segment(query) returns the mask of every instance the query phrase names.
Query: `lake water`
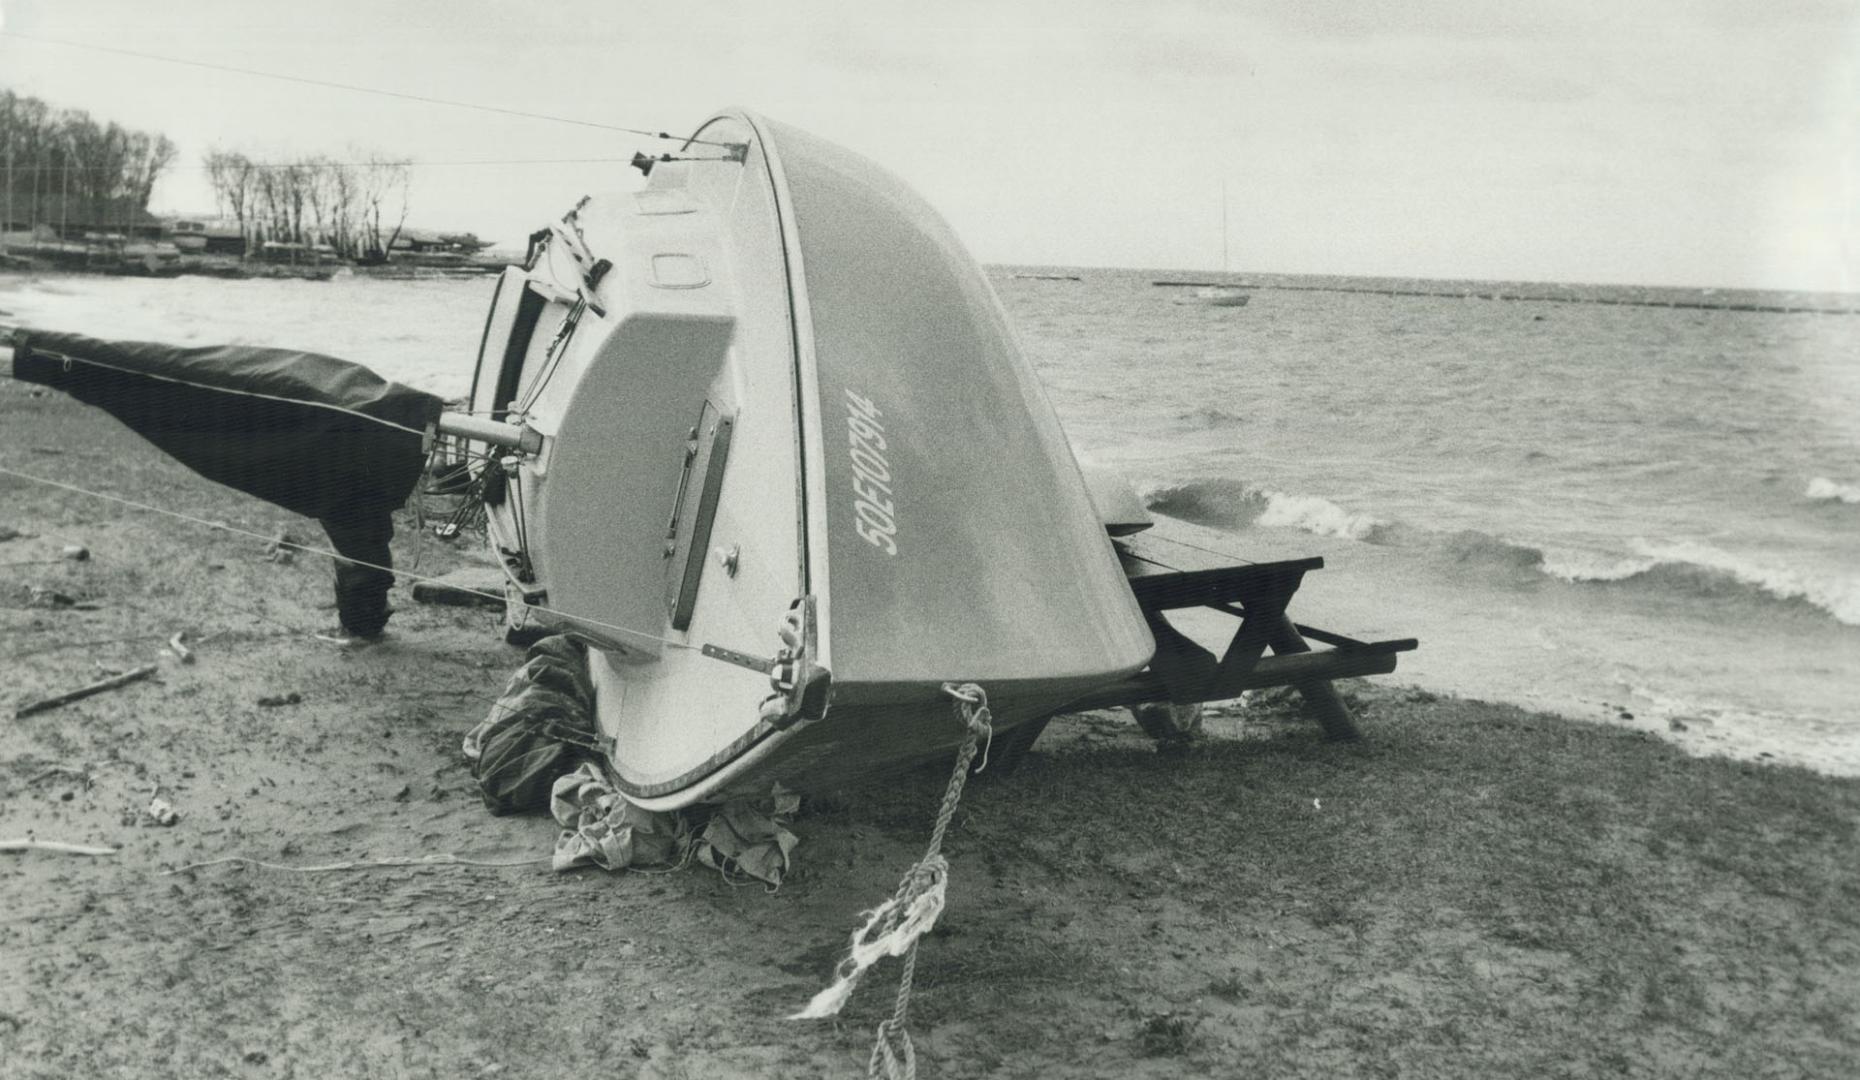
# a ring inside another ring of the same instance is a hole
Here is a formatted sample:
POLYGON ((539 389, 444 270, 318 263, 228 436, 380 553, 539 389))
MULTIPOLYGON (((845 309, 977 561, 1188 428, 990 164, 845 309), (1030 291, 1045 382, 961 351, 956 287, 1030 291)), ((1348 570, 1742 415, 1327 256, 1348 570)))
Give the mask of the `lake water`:
MULTIPOLYGON (((1295 610, 1302 620, 1361 635, 1421 637, 1422 650, 1404 657, 1397 680, 1654 730, 1696 750, 1762 756, 1860 775, 1860 316, 1638 306, 1644 300, 1845 306, 1851 298, 1585 288, 1250 276, 1262 289, 1242 308, 1177 304, 1188 290, 1154 287, 1158 272, 1037 268, 1080 281, 1020 277, 1036 268, 994 268, 990 273, 1078 453, 1126 473, 1155 510, 1188 521, 1199 543, 1251 559, 1323 554, 1328 568, 1310 576, 1295 610), (1455 293, 1504 291, 1546 297, 1521 301, 1322 290, 1393 287, 1455 293)), ((491 280, 293 282, 0 277, 0 309, 27 324, 109 337, 291 346, 347 357, 422 388, 457 396, 467 388, 491 280)))

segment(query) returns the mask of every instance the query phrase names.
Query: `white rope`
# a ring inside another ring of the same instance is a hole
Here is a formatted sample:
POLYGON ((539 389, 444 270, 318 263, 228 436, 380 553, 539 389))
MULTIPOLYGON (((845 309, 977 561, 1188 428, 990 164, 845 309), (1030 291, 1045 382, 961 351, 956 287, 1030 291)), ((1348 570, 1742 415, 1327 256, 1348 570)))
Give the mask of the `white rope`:
POLYGON ((436 853, 417 857, 392 856, 369 860, 356 860, 312 866, 297 866, 273 863, 242 856, 229 856, 188 864, 161 872, 166 876, 227 863, 244 863, 275 871, 299 873, 317 873, 400 867, 426 867, 446 865, 498 868, 532 865, 549 861, 547 857, 503 861, 471 859, 448 853, 436 853))
POLYGON ((955 712, 968 732, 952 770, 925 855, 906 874, 892 897, 867 914, 866 922, 852 936, 848 955, 836 966, 834 981, 789 1019, 819 1019, 838 1015, 864 973, 886 955, 904 958, 893 1016, 879 1023, 868 1067, 869 1080, 915 1080, 915 1053, 907 1028, 918 941, 932 929, 945 906, 949 865, 939 849, 955 812, 979 744, 992 738, 992 722, 985 692, 976 684, 944 684, 943 691, 955 700, 955 712))

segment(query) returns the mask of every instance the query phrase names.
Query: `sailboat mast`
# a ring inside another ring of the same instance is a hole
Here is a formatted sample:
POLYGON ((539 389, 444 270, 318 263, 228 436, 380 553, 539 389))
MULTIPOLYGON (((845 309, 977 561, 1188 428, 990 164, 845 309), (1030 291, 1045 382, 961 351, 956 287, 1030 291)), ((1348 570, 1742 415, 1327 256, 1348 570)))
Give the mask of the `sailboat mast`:
POLYGON ((1224 179, 1221 184, 1222 230, 1223 245, 1222 260, 1222 273, 1229 273, 1228 226, 1228 212, 1227 185, 1224 179))

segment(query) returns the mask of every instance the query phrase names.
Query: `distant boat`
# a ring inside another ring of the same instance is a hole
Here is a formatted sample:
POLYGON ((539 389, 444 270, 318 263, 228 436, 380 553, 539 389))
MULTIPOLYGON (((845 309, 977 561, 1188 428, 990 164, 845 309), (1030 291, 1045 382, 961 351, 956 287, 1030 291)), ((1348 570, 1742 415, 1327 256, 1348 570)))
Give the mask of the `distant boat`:
MULTIPOLYGON (((1169 281, 1162 280, 1153 282, 1157 286, 1191 286, 1196 290, 1191 294, 1177 296, 1174 301, 1177 305, 1193 305, 1223 307, 1244 307, 1250 300, 1252 294, 1238 286, 1215 282, 1169 281)), ((1222 273, 1230 273, 1229 258, 1229 227, 1227 189, 1224 181, 1222 187, 1222 273)))
POLYGON ((1250 300, 1251 294, 1237 287, 1219 286, 1198 288, 1190 295, 1177 297, 1175 302, 1179 304, 1192 304, 1221 307, 1244 307, 1250 300))

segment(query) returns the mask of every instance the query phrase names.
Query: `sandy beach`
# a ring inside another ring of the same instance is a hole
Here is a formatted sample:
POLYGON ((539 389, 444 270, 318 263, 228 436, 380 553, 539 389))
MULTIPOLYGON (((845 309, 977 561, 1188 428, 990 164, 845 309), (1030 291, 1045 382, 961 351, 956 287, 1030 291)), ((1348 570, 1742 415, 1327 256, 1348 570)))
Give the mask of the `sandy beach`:
MULTIPOLYGON (((518 661, 486 610, 421 606, 399 585, 389 638, 371 649, 339 649, 314 636, 334 622, 326 563, 308 555, 280 564, 255 540, 6 476, 0 483, 0 651, 0 837, 114 848, 108 857, 29 850, 0 856, 0 1077, 72 1076, 861 1076, 875 1022, 889 1013, 896 969, 882 965, 836 1024, 783 1021, 823 984, 859 912, 886 896, 925 842, 942 775, 810 799, 797 823, 796 871, 778 893, 735 887, 699 867, 664 875, 549 872, 552 823, 485 813, 458 747, 518 661), (154 677, 16 720, 17 706, 149 663, 154 677), (443 854, 508 866, 399 866, 293 872, 225 859, 306 867, 443 854), (191 665, 165 649, 177 631, 194 645, 191 665), (164 828, 146 814, 157 796, 178 815, 164 828)), ((1860 1070, 1860 899, 1853 870, 1860 783, 1788 767, 1689 756, 1651 736, 1403 687, 1398 677, 1349 687, 1367 738, 1331 745, 1287 701, 1267 696, 1212 716, 1207 740, 1163 755, 1119 713, 1062 718, 1018 771, 976 780, 950 833, 951 905, 920 956, 913 1023, 924 1074, 942 1076, 1418 1075, 1841 1076, 1860 1070)), ((258 534, 322 542, 316 526, 195 478, 110 420, 58 395, 0 382, 0 466, 38 477, 103 490, 258 534)), ((478 557, 427 538, 415 572, 440 574, 478 557)), ((412 567, 417 544, 403 528, 396 556, 412 567)))

